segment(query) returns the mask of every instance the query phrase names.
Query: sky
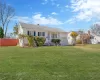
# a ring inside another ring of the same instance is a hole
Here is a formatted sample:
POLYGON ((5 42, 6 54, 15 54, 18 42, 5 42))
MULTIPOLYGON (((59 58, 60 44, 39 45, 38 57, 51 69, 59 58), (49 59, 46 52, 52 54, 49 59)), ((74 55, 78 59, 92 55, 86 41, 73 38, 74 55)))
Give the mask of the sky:
POLYGON ((13 27, 16 23, 20 21, 21 22, 34 24, 38 24, 51 27, 59 28, 64 30, 68 32, 71 31, 82 30, 86 30, 90 29, 90 26, 96 22, 99 22, 100 18, 100 0, 5 0, 5 2, 9 5, 10 5, 15 8, 15 13, 16 13, 11 22, 9 25, 9 29, 8 32, 12 32, 13 28, 13 27))

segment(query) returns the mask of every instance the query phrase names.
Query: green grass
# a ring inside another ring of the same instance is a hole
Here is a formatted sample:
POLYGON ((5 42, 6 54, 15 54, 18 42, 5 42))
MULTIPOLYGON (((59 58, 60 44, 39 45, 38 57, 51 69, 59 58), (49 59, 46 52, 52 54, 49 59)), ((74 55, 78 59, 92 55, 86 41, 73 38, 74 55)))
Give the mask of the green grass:
POLYGON ((100 44, 95 44, 97 45, 94 44, 90 45, 92 44, 84 46, 87 48, 91 48, 100 49, 100 44))
POLYGON ((48 47, 32 48, 28 48, 10 47, 1 47, 0 50, 0 80, 100 80, 100 50, 93 51, 89 50, 84 50, 80 48, 76 48, 71 46, 67 47, 48 47))

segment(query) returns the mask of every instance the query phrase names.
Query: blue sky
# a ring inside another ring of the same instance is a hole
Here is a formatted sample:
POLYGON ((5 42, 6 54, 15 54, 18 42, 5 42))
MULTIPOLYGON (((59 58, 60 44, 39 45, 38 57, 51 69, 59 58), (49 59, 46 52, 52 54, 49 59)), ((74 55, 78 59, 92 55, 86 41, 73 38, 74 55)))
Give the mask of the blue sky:
POLYGON ((10 23, 8 32, 12 32, 12 28, 16 22, 20 21, 23 22, 27 23, 38 24, 47 26, 60 28, 66 31, 79 30, 79 29, 88 30, 92 24, 99 21, 100 9, 99 10, 100 4, 100 0, 5 0, 7 4, 8 4, 14 7, 16 12, 15 17, 14 17, 12 22, 10 23))

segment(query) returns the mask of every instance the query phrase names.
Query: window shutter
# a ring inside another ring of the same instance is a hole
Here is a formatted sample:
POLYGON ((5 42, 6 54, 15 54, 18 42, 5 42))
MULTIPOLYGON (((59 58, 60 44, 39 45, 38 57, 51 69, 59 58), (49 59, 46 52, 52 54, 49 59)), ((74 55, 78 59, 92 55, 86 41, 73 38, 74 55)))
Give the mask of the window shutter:
POLYGON ((40 36, 39 33, 38 31, 38 36, 40 36))
POLYGON ((36 36, 36 32, 34 30, 34 36, 36 36))
POLYGON ((27 35, 31 34, 29 32, 29 31, 27 31, 27 35))

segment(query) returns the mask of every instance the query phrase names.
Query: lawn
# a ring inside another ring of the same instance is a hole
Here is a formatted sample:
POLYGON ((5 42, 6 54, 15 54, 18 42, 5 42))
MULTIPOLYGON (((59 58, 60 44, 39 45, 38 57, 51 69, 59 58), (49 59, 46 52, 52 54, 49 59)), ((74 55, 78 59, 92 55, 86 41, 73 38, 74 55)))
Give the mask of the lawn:
MULTIPOLYGON (((65 47, 47 47, 33 48, 29 48, 11 47, 0 47, 0 80, 100 80, 100 51, 99 49, 95 50, 89 50, 80 48, 78 48, 71 46, 67 46, 65 47)), ((99 48, 100 46, 100 45, 98 46, 99 48)), ((87 46, 86 48, 88 48, 87 46)), ((92 48, 94 49, 94 47, 92 48)))

